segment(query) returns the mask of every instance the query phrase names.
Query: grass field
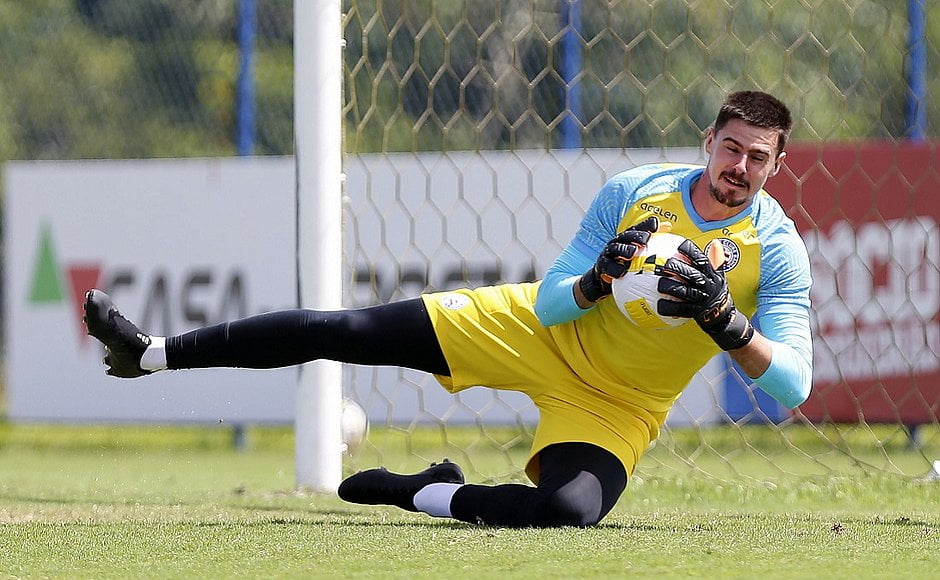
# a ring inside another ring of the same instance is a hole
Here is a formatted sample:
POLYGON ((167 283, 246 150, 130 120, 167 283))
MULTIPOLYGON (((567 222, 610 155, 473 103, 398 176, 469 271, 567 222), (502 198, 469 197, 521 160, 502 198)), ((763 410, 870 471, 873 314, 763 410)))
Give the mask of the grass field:
MULTIPOLYGON (((187 427, 91 427, 0 424, 0 577, 392 577, 557 578, 647 576, 668 577, 935 577, 940 566, 940 483, 880 472, 802 476, 717 478, 658 465, 654 450, 652 467, 640 470, 613 513, 596 529, 514 530, 490 528, 430 518, 390 508, 352 506, 332 497, 295 492, 292 433, 287 428, 250 429, 250 449, 235 451, 226 429, 187 427)), ((457 451, 453 439, 441 445, 439 432, 432 430, 399 446, 400 434, 374 431, 361 455, 347 462, 347 470, 371 466, 376 459, 390 466, 418 466, 427 457, 457 451)), ((500 451, 476 444, 469 481, 520 477, 509 465, 525 456, 525 443, 511 439, 500 451)), ((724 444, 717 440, 705 447, 716 451, 724 444)), ((747 443, 757 450, 757 433, 747 443)))

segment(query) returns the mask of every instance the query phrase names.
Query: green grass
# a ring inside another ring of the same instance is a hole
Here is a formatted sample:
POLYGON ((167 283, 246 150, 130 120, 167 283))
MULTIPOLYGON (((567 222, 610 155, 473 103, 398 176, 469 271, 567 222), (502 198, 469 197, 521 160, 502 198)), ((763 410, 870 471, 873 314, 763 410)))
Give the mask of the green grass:
MULTIPOLYGON (((717 478, 699 470, 664 466, 665 446, 655 449, 613 512, 599 527, 589 529, 511 530, 475 526, 403 512, 394 508, 353 506, 332 497, 295 492, 292 435, 288 429, 250 429, 248 451, 234 451, 229 430, 215 428, 16 426, 0 423, 0 577, 427 577, 488 578, 665 576, 750 577, 933 577, 940 560, 940 484, 876 470, 795 476, 769 470, 770 477, 717 478)), ((460 458, 458 445, 474 446, 471 481, 493 480, 499 473, 518 482, 520 475, 511 463, 525 457, 526 437, 496 428, 482 437, 476 429, 447 431, 421 430, 409 438, 400 431, 374 431, 360 455, 347 461, 346 471, 376 464, 415 466, 446 453, 460 458)), ((766 462, 755 451, 773 452, 772 442, 763 450, 756 432, 746 436, 757 461, 742 455, 735 463, 754 462, 753 474, 766 462)), ((668 446, 701 449, 697 434, 671 434, 668 446)), ((716 434, 704 447, 723 453, 734 448, 735 436, 716 434)))

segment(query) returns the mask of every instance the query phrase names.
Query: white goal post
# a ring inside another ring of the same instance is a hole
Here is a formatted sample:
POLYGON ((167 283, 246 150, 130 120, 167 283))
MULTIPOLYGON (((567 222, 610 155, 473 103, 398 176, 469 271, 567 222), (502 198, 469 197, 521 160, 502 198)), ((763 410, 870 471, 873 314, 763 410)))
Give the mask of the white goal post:
MULTIPOLYGON (((297 204, 297 237, 298 298, 301 307, 336 310, 342 306, 342 111, 342 45, 340 0, 295 0, 294 5, 294 115, 297 204)), ((297 484, 301 487, 320 492, 333 492, 339 484, 342 472, 341 412, 342 406, 342 365, 331 361, 318 361, 301 366, 295 415, 295 455, 297 484)))

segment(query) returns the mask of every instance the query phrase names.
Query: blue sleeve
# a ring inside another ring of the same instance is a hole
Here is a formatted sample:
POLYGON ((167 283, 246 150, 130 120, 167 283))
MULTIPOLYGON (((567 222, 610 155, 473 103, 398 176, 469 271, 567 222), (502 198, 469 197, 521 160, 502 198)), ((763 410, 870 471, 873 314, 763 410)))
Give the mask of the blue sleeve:
POLYGON ((809 396, 812 383, 812 344, 808 310, 804 307, 789 303, 779 303, 759 308, 756 316, 758 328, 763 336, 772 341, 772 357, 770 365, 762 375, 754 379, 754 383, 783 405, 792 409, 804 402, 809 396))
POLYGON ((769 215, 768 224, 760 223, 760 236, 764 245, 761 257, 761 271, 758 292, 758 311, 769 306, 787 303, 801 307, 805 310, 810 307, 811 269, 808 254, 804 243, 798 234, 791 220, 786 217, 777 204, 770 208, 762 208, 762 211, 769 215))
POLYGON ((576 234, 546 273, 538 291, 535 309, 540 321, 545 327, 574 320, 590 310, 581 308, 575 301, 573 287, 584 273, 593 266, 604 245, 617 234, 617 228, 628 204, 633 198, 625 193, 636 188, 636 178, 631 179, 628 171, 608 181, 600 190, 583 218, 576 234))
POLYGON ((578 281, 583 273, 593 266, 596 258, 592 258, 575 248, 574 244, 569 244, 556 260, 544 277, 538 291, 535 307, 536 314, 543 326, 549 326, 573 320, 584 314, 589 309, 582 309, 575 301, 573 287, 578 281))
POLYGON ((811 278, 811 269, 805 245, 793 224, 777 203, 768 196, 759 198, 761 239, 765 242, 761 260, 761 274, 757 296, 756 326, 765 337, 772 341, 772 358, 769 368, 753 382, 787 408, 794 408, 806 400, 810 393, 812 381, 812 343, 809 318, 811 278))

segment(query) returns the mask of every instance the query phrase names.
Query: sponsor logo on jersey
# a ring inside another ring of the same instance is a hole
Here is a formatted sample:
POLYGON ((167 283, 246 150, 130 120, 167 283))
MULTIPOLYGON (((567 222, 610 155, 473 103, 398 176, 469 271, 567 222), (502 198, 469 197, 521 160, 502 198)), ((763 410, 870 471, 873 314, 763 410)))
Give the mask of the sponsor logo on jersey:
POLYGON ((678 222, 679 218, 677 214, 671 211, 666 210, 661 207, 644 202, 642 202, 639 207, 643 210, 651 213, 662 218, 663 219, 672 223, 678 222))
POLYGON ((465 294, 452 293, 444 295, 439 299, 443 307, 450 310, 457 310, 467 305, 470 300, 465 294))

